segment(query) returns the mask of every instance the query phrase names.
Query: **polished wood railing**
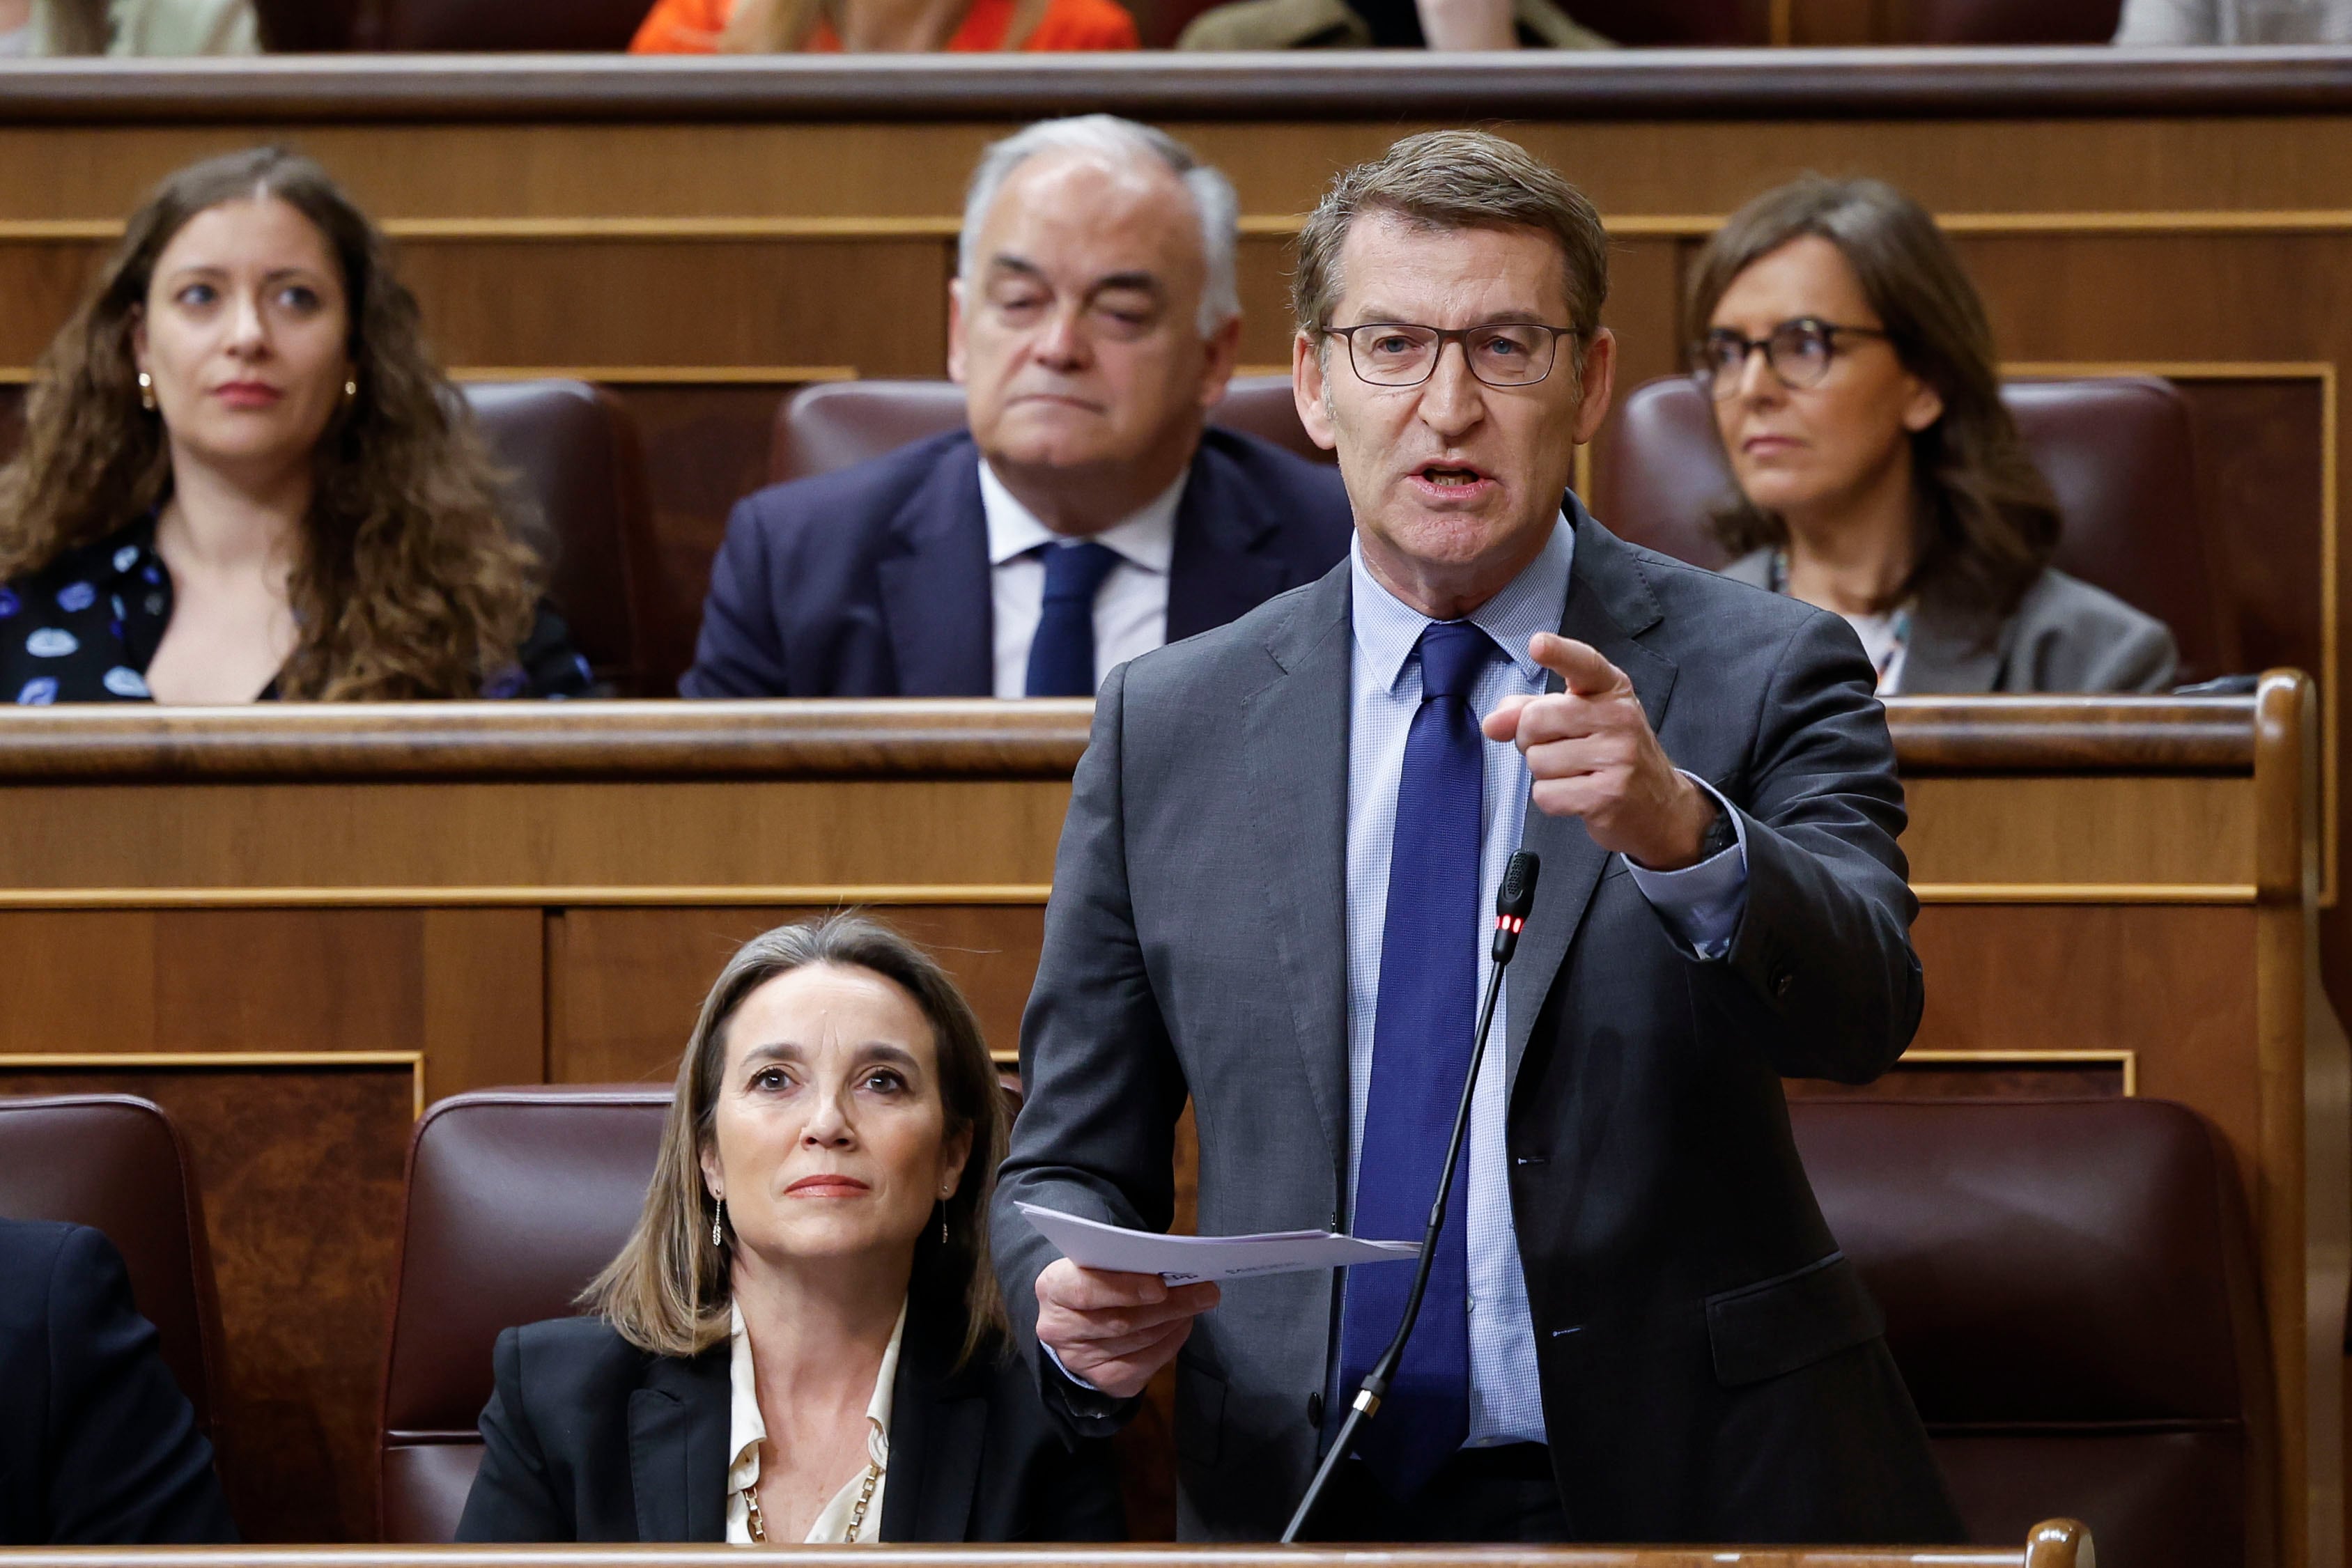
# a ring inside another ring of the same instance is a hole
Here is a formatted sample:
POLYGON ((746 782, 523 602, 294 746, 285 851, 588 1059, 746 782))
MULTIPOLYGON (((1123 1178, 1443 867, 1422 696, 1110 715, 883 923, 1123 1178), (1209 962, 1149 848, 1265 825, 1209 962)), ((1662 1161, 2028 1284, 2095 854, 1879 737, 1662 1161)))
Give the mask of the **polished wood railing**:
MULTIPOLYGON (((2092 1537, 2077 1521, 2053 1520, 2035 1526, 2021 1548, 1460 1547, 1267 1547, 1176 1545, 794 1548, 794 1563, 803 1568, 2095 1568, 2092 1537)), ((741 1562, 740 1550, 719 1547, 614 1547, 550 1545, 522 1548, 108 1548, 103 1559, 138 1568, 720 1568, 741 1562)), ((11 1568, 89 1568, 90 1551, 0 1550, 0 1562, 11 1568)))

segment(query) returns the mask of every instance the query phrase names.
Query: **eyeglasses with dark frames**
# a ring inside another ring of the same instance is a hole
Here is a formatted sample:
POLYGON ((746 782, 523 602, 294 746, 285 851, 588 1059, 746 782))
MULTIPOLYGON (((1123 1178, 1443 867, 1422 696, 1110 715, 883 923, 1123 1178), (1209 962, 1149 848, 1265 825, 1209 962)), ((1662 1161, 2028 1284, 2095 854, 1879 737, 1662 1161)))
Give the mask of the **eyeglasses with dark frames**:
POLYGON ((1888 333, 1876 328, 1832 323, 1811 316, 1781 323, 1763 339, 1748 339, 1738 331, 1721 328, 1712 329, 1690 350, 1691 374, 1718 400, 1734 396, 1750 357, 1760 349, 1773 375, 1786 386, 1801 389, 1815 387, 1824 380, 1839 352, 1841 339, 1887 339, 1888 333))
POLYGON ((1459 342, 1471 374, 1485 384, 1500 389, 1517 388, 1542 382, 1553 368, 1559 339, 1581 336, 1576 328, 1517 322, 1497 323, 1465 329, 1444 329, 1411 323, 1374 322, 1346 328, 1328 327, 1325 333, 1345 340, 1354 373, 1367 383, 1386 387, 1410 387, 1424 383, 1433 373, 1447 343, 1459 342))

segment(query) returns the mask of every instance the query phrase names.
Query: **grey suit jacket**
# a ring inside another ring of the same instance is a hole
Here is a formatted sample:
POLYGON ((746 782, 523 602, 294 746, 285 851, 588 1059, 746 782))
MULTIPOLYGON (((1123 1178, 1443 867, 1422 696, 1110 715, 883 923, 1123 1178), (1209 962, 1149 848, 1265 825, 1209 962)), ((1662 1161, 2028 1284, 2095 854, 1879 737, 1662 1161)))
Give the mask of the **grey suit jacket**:
MULTIPOLYGON (((2045 569, 2005 621, 1925 591, 1915 613, 1913 641, 1901 670, 1901 694, 2164 692, 2174 685, 2179 653, 2166 624, 2105 591, 2052 568, 2045 569)), ((1758 549, 1724 567, 1725 576, 1761 588, 1770 585, 1770 551, 1758 549)))
MULTIPOLYGON (((1792 1145, 1780 1077, 1870 1080, 1910 1040, 1922 1006, 1891 744, 1857 638, 1841 620, 1617 541, 1570 498, 1576 558, 1561 628, 1625 669, 1670 756, 1716 786, 1747 819, 1748 905, 1727 958, 1700 963, 1676 944, 1619 858, 1602 852, 1577 821, 1528 812, 1524 843, 1544 860, 1540 894, 1508 981, 1509 1185, 1538 1348, 1546 1427, 1570 1530, 1587 1541, 1885 1541, 1959 1539, 1873 1303, 1824 1225, 1792 1145)), ((1128 1225, 1166 1228, 1173 1213, 1173 1130, 1190 1095, 1199 1133, 1199 1228, 1208 1235, 1340 1225, 1349 1131, 1345 874, 1352 591, 1347 565, 1221 629, 1131 661, 1105 685, 1073 789, 1022 1048, 1026 1091, 994 1211, 1000 1275, 1048 1404, 1082 1433, 1111 1429, 1128 1412, 1060 1377, 1034 1349, 1034 1277, 1055 1253, 1011 1206, 1020 1199, 1128 1225)), ((1189 1538, 1274 1538, 1315 1464, 1336 1319, 1333 1278, 1305 1274, 1233 1282, 1181 1353, 1175 1393, 1181 1531, 1189 1538)))

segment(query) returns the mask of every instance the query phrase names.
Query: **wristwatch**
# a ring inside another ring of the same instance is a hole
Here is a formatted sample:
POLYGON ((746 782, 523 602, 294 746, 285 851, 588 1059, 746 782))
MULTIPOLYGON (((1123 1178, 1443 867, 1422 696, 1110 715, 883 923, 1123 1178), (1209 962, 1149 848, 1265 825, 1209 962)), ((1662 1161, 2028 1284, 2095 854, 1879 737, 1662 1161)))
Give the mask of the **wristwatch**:
POLYGON ((1731 813, 1716 796, 1709 792, 1707 798, 1715 814, 1703 834, 1699 849, 1699 860, 1703 862, 1736 846, 1738 841, 1737 827, 1731 813))

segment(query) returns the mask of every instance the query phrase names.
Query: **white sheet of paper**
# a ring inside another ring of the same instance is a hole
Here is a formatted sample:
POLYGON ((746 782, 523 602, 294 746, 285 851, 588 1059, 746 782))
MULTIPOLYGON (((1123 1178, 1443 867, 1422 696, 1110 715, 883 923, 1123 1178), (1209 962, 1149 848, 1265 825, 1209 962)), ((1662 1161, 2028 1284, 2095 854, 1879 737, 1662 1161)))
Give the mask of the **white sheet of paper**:
POLYGON ((1362 1263, 1412 1260, 1420 1254, 1418 1242, 1369 1241, 1328 1232, 1303 1231, 1231 1237, 1179 1236, 1129 1229, 1024 1203, 1015 1206, 1067 1259, 1085 1268, 1121 1272, 1157 1273, 1172 1285, 1328 1269, 1362 1263))

